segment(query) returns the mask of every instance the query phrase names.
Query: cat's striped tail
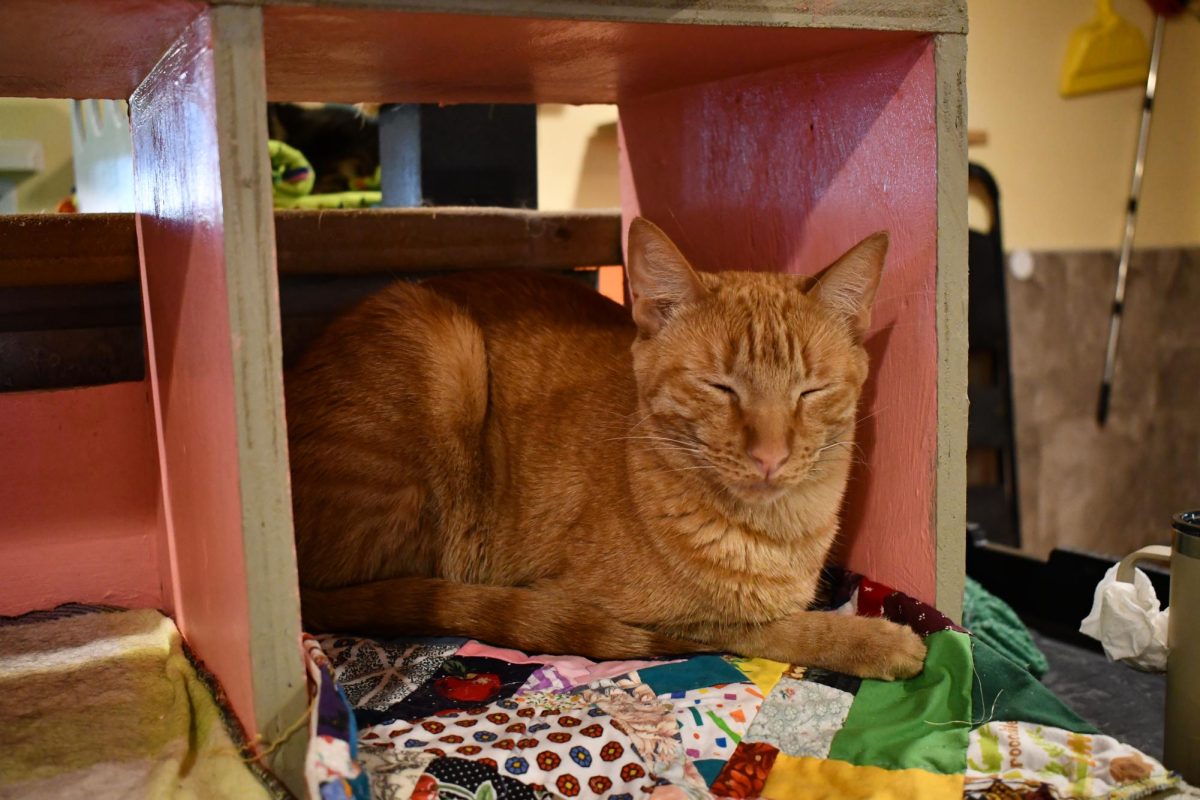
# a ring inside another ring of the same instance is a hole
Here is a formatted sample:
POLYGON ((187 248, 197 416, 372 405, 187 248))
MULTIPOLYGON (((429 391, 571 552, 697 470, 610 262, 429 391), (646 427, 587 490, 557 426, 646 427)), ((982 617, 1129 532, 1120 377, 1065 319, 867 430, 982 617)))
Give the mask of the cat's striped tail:
POLYGON ((600 660, 641 658, 703 652, 712 648, 621 622, 601 610, 587 606, 560 594, 526 588, 458 583, 442 579, 413 577, 383 580, 356 586, 324 590, 301 588, 302 612, 305 628, 311 632, 355 633, 386 636, 407 635, 464 636, 530 653, 573 654, 600 660))

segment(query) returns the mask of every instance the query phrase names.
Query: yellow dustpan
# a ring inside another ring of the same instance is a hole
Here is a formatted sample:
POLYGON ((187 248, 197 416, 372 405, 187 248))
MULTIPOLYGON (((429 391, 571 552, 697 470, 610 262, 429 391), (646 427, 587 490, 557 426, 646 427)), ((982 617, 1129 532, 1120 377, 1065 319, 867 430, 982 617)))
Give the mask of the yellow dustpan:
POLYGON ((1096 16, 1088 23, 1075 30, 1070 40, 1060 82, 1059 95, 1067 97, 1143 84, 1146 78, 1149 59, 1149 51, 1143 35, 1139 29, 1113 12, 1111 0, 1096 0, 1096 16))

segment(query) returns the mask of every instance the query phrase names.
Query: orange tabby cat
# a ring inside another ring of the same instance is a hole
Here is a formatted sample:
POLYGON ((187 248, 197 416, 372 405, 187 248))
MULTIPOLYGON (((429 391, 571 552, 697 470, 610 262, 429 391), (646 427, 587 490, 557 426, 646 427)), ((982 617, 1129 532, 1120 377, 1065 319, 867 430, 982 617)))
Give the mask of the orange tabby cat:
POLYGON ((304 619, 309 629, 391 634, 463 635, 532 652, 574 653, 604 659, 722 650, 878 678, 907 677, 921 671, 925 647, 915 632, 887 621, 807 611, 835 534, 850 463, 858 397, 869 368, 862 340, 887 248, 887 234, 875 234, 848 251, 818 279, 753 272, 696 273, 661 230, 638 218, 630 230, 628 268, 633 304, 630 311, 569 280, 530 273, 462 274, 391 286, 334 323, 289 377, 287 402, 297 543, 304 619))

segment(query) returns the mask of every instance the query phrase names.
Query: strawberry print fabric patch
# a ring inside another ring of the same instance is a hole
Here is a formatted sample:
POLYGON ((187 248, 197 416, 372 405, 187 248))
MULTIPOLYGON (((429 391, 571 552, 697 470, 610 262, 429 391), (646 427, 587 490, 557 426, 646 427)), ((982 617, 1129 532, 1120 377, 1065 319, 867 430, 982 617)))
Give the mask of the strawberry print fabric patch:
POLYGON ((443 713, 481 707, 511 696, 524 685, 538 664, 515 664, 488 658, 455 656, 444 660, 426 681, 399 701, 382 710, 361 707, 355 711, 360 726, 366 727, 398 720, 414 720, 443 713))

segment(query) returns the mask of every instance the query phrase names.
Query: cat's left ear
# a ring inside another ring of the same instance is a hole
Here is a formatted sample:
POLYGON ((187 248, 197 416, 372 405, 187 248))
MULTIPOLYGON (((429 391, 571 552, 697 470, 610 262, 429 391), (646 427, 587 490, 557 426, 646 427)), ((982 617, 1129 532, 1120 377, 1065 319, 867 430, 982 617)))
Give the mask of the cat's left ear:
POLYGON ((633 300, 632 313, 635 322, 643 335, 652 336, 684 305, 700 299, 707 291, 686 259, 667 235, 647 219, 639 217, 633 220, 629 231, 627 269, 631 296, 633 300))
POLYGON ((828 308, 848 318, 861 337, 869 328, 871 307, 879 284, 890 238, 885 230, 869 236, 854 246, 821 273, 808 293, 828 308))

